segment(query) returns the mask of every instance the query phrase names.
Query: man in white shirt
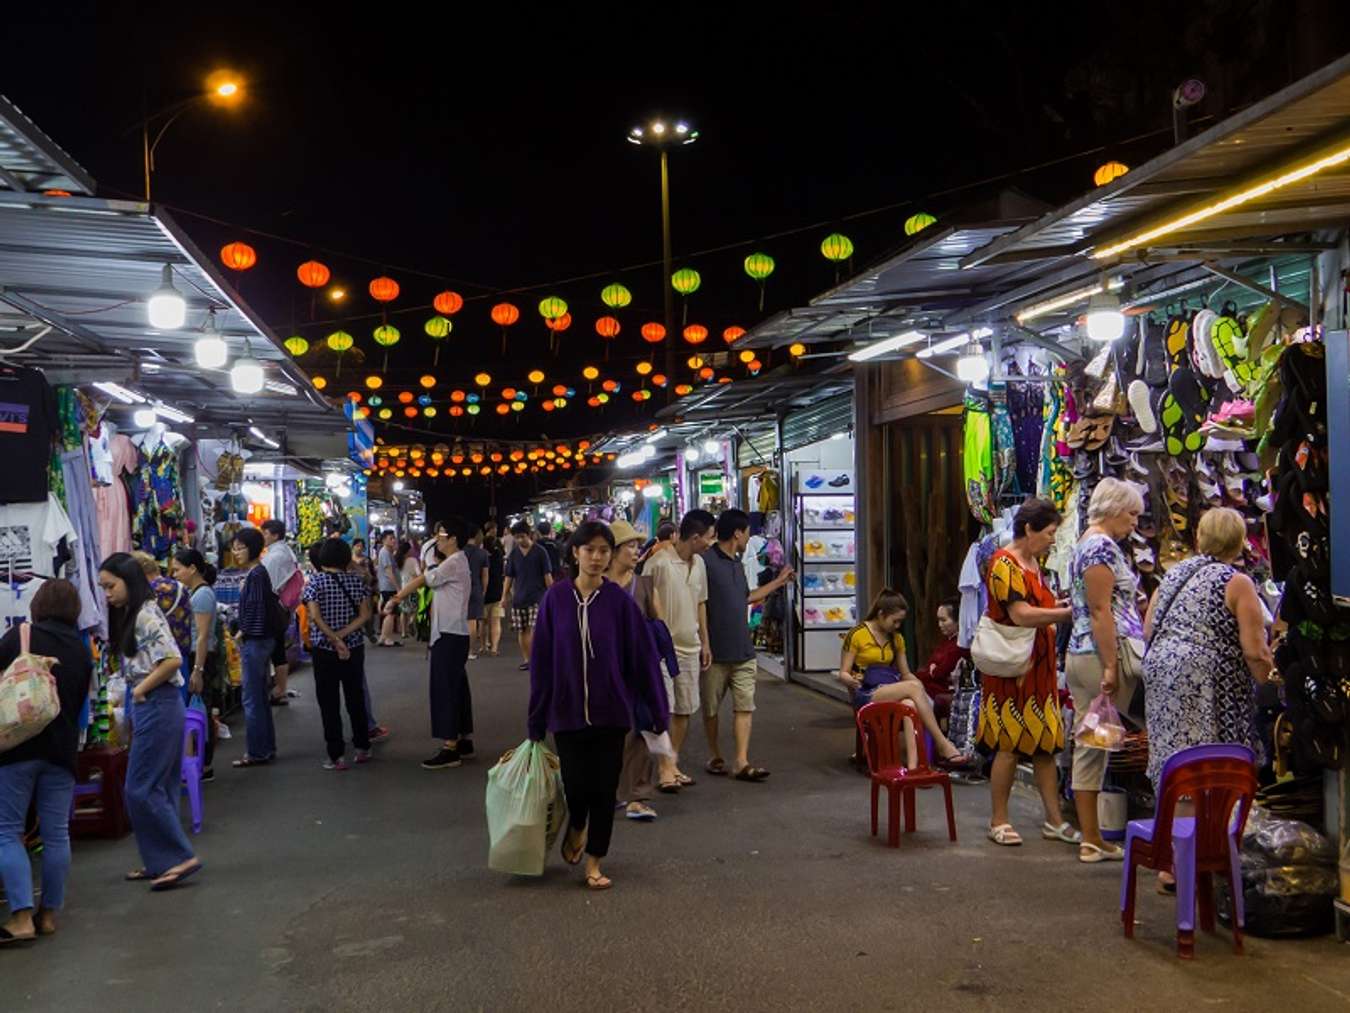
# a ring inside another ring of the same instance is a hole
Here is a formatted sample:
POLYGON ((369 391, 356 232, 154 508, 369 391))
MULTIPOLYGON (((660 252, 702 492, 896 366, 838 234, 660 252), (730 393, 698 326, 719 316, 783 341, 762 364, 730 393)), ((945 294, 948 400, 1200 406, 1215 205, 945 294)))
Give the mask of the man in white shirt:
MULTIPOLYGON (((284 523, 277 519, 268 519, 260 525, 265 547, 261 562, 272 583, 273 592, 281 599, 283 590, 299 571, 298 560, 285 540, 286 530, 284 523)), ((272 659, 275 676, 270 702, 274 706, 288 706, 288 684, 289 666, 286 652, 285 637, 276 638, 272 659)), ((282 603, 290 614, 298 603, 301 586, 293 595, 288 594, 287 599, 292 604, 282 603)))
POLYGON ((682 520, 678 537, 669 548, 654 553, 644 565, 644 575, 651 578, 679 660, 679 673, 673 673, 674 695, 671 704, 670 736, 677 755, 675 759, 663 759, 658 790, 671 794, 695 782, 678 768, 678 754, 686 737, 691 716, 699 711, 700 671, 710 665, 711 657, 707 618, 707 576, 702 554, 714 541, 715 518, 710 512, 695 509, 687 513, 682 520))
POLYGON ((472 704, 466 666, 469 649, 468 607, 471 594, 469 564, 463 549, 468 539, 469 526, 461 517, 451 517, 436 525, 434 560, 439 560, 391 596, 385 607, 386 616, 395 614, 401 600, 414 594, 424 585, 434 591, 430 608, 430 699, 432 734, 442 742, 437 753, 421 763, 424 769, 437 770, 460 766, 463 759, 474 755, 472 704))

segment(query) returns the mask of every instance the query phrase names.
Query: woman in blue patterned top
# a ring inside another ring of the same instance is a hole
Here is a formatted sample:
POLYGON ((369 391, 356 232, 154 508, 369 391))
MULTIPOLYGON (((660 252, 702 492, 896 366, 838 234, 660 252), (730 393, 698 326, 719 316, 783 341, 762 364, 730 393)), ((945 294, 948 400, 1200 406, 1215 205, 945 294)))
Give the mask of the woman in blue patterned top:
MULTIPOLYGON (((1133 485, 1110 477, 1102 479, 1093 491, 1088 508, 1089 525, 1080 538, 1070 563, 1072 626, 1066 663, 1067 680, 1078 722, 1082 722, 1094 698, 1104 693, 1112 697, 1119 712, 1127 711, 1142 673, 1143 627, 1137 604, 1138 584, 1118 543, 1134 532, 1144 501, 1133 485)), ((1122 849, 1101 839, 1096 802, 1104 781, 1108 752, 1076 744, 1073 748, 1072 785, 1082 839, 1079 845, 1079 861, 1086 863, 1123 860, 1122 849)))
POLYGON ((232 545, 235 565, 247 572, 240 594, 238 614, 242 676, 242 697, 246 728, 246 754, 232 763, 235 768, 246 768, 270 763, 276 754, 275 735, 268 682, 276 631, 274 613, 280 607, 267 570, 260 564, 265 540, 256 528, 244 528, 236 533, 232 545))
POLYGON ((131 719, 133 734, 125 785, 126 807, 144 866, 125 877, 134 881, 150 880, 152 890, 170 889, 202 868, 181 826, 178 801, 180 792, 185 707, 179 687, 182 683, 180 652, 140 565, 129 553, 115 553, 102 563, 98 577, 108 603, 109 648, 116 652, 128 691, 127 710, 131 719))
POLYGON ((344 733, 338 693, 344 697, 351 724, 356 764, 366 763, 370 758, 369 722, 364 701, 364 639, 362 630, 371 616, 370 602, 362 575, 348 572, 352 557, 351 548, 342 539, 326 539, 318 549, 319 571, 309 577, 301 597, 310 618, 312 650, 316 696, 320 707, 328 757, 323 769, 338 771, 346 770, 344 733))

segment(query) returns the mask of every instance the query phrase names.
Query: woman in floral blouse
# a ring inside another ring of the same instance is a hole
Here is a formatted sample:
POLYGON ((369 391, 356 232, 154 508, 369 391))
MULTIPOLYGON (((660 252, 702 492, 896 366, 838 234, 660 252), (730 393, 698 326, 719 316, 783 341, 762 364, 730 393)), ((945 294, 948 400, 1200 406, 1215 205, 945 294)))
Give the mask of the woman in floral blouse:
POLYGON ((115 553, 100 566, 99 581, 107 599, 110 649, 116 651, 128 691, 127 710, 131 719, 133 735, 125 786, 126 806, 144 865, 126 876, 131 881, 149 880, 154 891, 173 888, 202 868, 180 823, 179 802, 185 711, 182 693, 181 655, 165 617, 153 599, 153 592, 139 562, 128 553, 115 553))

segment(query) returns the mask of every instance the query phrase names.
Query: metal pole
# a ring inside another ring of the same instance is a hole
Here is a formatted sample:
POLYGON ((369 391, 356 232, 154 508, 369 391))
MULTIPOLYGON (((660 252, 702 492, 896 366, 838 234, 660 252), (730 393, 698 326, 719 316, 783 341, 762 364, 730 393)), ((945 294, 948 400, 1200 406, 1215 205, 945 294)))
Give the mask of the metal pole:
POLYGON ((675 346, 673 289, 671 283, 673 258, 671 237, 668 156, 667 149, 663 146, 660 151, 662 229, 663 259, 664 324, 666 331, 666 358, 667 392, 668 402, 675 401, 675 346))
POLYGON ((151 162, 148 121, 143 122, 143 144, 145 200, 148 204, 151 199, 151 162))

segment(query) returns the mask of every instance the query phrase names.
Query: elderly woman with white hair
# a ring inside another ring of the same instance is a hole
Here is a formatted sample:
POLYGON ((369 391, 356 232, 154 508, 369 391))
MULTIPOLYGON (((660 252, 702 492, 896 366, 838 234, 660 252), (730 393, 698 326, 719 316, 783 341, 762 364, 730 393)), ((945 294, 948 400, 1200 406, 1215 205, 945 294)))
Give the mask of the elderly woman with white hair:
MULTIPOLYGON (((1073 698, 1077 721, 1081 724, 1094 698, 1104 693, 1112 698, 1118 710, 1126 712, 1142 674, 1144 631, 1138 608, 1138 584, 1119 544, 1133 532, 1144 504, 1138 489, 1129 483, 1106 477, 1094 489, 1088 507, 1088 525, 1077 544, 1070 564, 1072 624, 1066 664, 1067 683, 1073 698)), ((1123 850, 1102 840, 1096 807, 1107 767, 1107 751, 1075 744, 1073 749, 1072 786, 1082 839, 1079 848, 1079 861, 1089 863, 1123 859, 1123 850)))

